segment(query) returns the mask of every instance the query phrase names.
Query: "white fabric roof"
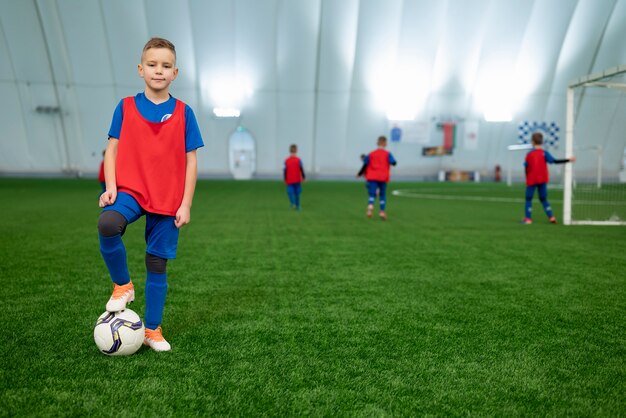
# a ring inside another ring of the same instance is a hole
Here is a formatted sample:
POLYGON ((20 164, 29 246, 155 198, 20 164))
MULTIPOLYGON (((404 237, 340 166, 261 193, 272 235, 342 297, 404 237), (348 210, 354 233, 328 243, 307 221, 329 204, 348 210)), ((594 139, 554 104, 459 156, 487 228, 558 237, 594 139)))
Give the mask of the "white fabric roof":
MULTIPOLYGON (((0 0, 0 125, 0 173, 58 173, 66 171, 96 172, 114 108, 120 99, 144 88, 136 70, 142 47, 151 36, 166 37, 176 45, 180 75, 173 85, 172 94, 190 105, 196 113, 206 145, 198 154, 200 174, 219 175, 228 173, 228 137, 240 123, 253 133, 257 142, 257 174, 264 176, 279 175, 290 143, 297 143, 307 171, 326 176, 354 174, 360 166, 359 154, 374 148, 376 136, 389 133, 388 112, 408 110, 416 114, 413 139, 389 146, 399 162, 396 175, 417 176, 433 175, 440 169, 480 170, 491 174, 495 165, 507 163, 506 145, 516 143, 521 121, 554 122, 565 130, 565 91, 568 83, 581 76, 626 63, 626 0, 168 0, 0 0), (460 130, 453 156, 422 157, 422 147, 440 145, 435 129, 437 122, 455 120, 462 126, 471 121, 478 138, 468 145, 460 130), (483 116, 489 106, 512 112, 512 122, 487 123, 483 116), (213 106, 238 106, 243 114, 239 120, 214 118, 213 106)), ((610 175, 619 171, 626 139, 626 101, 623 94, 605 100, 602 92, 585 95, 579 109, 582 136, 579 143, 585 146, 603 145, 605 152, 604 168, 610 175)), ((593 158, 581 158, 577 164, 593 164, 593 158)), ((563 146, 552 152, 562 158, 563 146)), ((516 171, 521 174, 521 164, 516 162, 516 171)))

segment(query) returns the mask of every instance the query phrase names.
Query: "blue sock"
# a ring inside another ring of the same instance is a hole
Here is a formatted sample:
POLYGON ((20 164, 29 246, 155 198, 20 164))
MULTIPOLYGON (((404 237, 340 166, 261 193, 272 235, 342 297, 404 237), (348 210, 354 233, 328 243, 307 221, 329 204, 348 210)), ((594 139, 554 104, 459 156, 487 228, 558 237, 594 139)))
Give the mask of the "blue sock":
POLYGON ((145 293, 146 302, 145 319, 145 327, 154 330, 161 324, 164 306, 166 298, 167 288, 167 273, 158 273, 148 272, 145 293))
POLYGON ((526 200, 525 207, 525 217, 530 219, 531 217, 532 219, 532 200, 526 200))
POLYGON ((100 246, 100 250, 113 282, 118 285, 124 285, 130 283, 130 278, 127 265, 127 258, 125 248, 120 234, 109 237, 105 237, 99 234, 100 246))
POLYGON ((545 213, 546 213, 549 218, 553 217, 553 212, 550 203, 546 200, 545 200, 541 202, 544 208, 545 213))

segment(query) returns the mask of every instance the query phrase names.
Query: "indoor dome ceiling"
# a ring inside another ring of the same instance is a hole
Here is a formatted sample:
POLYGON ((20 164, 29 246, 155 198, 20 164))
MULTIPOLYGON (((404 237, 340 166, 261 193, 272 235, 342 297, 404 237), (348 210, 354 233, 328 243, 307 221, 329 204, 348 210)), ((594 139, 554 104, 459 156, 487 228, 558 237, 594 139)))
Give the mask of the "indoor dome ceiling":
MULTIPOLYGON (((207 146, 198 153, 200 174, 221 175, 228 173, 228 136, 241 124, 255 136, 258 175, 277 176, 289 144, 296 141, 308 169, 319 175, 347 175, 358 170, 359 154, 373 147, 378 134, 387 134, 394 118, 414 117, 415 140, 392 144, 399 161, 398 175, 429 176, 444 166, 486 171, 507 161, 506 145, 517 142, 520 122, 565 124, 565 93, 568 82, 581 76, 626 63, 626 0, 281 0, 188 0, 184 1, 0 0, 0 93, 3 98, 0 120, 5 128, 0 135, 0 172, 96 172, 114 107, 120 99, 143 89, 136 70, 142 47, 151 36, 166 37, 176 45, 180 73, 171 93, 194 108, 207 146), (444 121, 471 122, 477 138, 471 147, 459 145, 447 160, 422 157, 422 146, 436 144, 435 126, 444 121), (240 119, 218 119, 212 111, 218 106, 240 109, 240 119), (510 118, 510 122, 485 122, 490 113, 497 120, 510 118)), ((608 149, 606 170, 618 170, 625 142, 626 118, 614 116, 626 111, 623 94, 611 101, 582 103, 578 111, 588 113, 585 131, 597 134, 585 141, 596 141, 608 149)))

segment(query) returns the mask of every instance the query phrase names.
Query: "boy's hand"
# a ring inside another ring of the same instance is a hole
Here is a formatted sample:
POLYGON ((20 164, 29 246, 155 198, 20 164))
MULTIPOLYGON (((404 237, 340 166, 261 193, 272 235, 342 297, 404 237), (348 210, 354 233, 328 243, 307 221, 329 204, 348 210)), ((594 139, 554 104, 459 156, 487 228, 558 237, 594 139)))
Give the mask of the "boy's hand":
POLYGON ((190 222, 190 209, 187 205, 182 205, 178 210, 176 213, 175 220, 175 226, 179 229, 190 222))
POLYGON ((570 158, 569 156, 569 161, 573 163, 574 162, 576 161, 576 157, 575 156, 571 156, 570 158))
POLYGON ((117 191, 115 190, 107 190, 100 196, 99 201, 99 207, 104 208, 105 206, 112 205, 116 200, 117 195, 117 191))

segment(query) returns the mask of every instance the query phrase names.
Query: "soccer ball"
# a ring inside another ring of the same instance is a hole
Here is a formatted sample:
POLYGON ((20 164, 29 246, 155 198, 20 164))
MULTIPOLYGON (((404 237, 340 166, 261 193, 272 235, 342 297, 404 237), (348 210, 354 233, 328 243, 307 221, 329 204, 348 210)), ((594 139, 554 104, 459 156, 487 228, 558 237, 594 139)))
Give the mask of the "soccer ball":
POLYGON ((97 319, 94 331, 94 339, 97 346, 103 354, 114 356, 119 356, 130 355, 136 352, 141 346, 144 340, 145 328, 141 319, 135 312, 130 309, 125 310, 114 313, 106 311, 97 319))

